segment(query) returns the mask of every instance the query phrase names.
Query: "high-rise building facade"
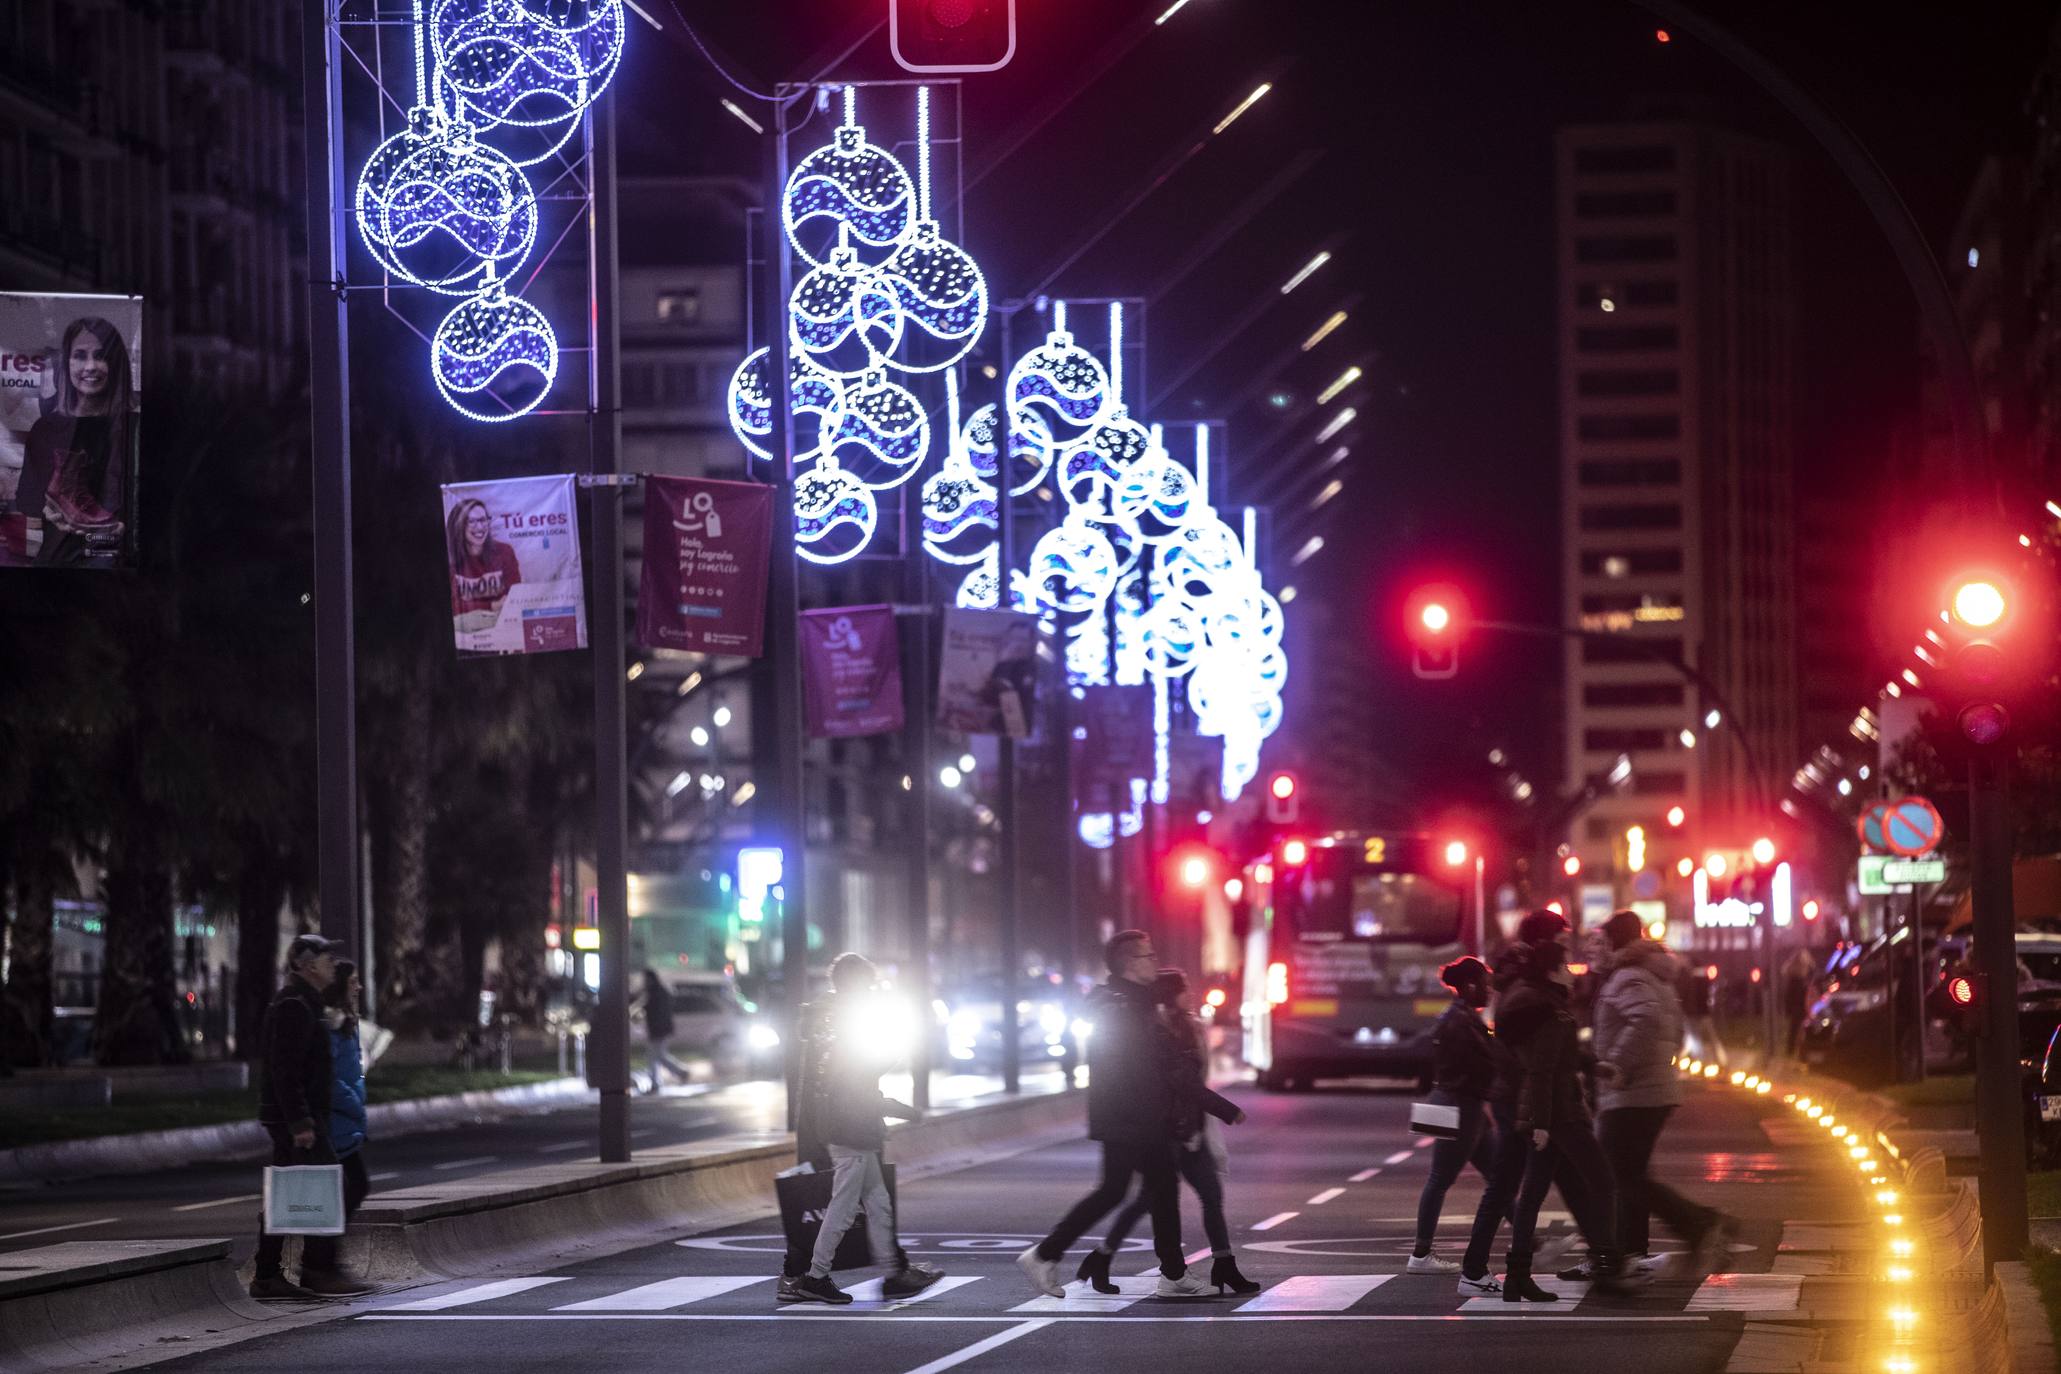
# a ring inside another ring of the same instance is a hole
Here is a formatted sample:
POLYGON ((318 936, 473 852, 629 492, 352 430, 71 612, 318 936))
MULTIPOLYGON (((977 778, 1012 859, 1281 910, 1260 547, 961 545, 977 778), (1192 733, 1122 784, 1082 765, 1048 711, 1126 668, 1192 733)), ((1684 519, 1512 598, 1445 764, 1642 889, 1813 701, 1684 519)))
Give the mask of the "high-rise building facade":
POLYGON ((1798 741, 1791 411, 1787 388, 1792 348, 1790 212, 1787 160, 1780 148, 1694 122, 1650 122, 1567 127, 1556 136, 1564 623, 1590 633, 1567 644, 1565 742, 1570 786, 1631 759, 1631 779, 1594 805, 1569 838, 1589 875, 1615 877, 1617 895, 1664 899, 1679 913, 1689 894, 1673 867, 1682 856, 1746 844, 1771 818, 1798 741), (1634 825, 1644 830, 1643 866, 1633 874, 1625 836, 1634 825))

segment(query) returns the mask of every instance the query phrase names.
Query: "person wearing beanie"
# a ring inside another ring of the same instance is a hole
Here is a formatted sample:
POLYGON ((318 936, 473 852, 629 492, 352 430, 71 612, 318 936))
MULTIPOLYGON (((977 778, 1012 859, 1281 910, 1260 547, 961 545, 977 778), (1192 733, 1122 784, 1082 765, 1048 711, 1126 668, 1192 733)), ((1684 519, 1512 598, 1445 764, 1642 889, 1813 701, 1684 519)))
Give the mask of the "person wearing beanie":
POLYGON ((1659 1138, 1683 1097, 1675 1062, 1683 1043, 1684 1014, 1675 989, 1681 975, 1681 962, 1660 943, 1647 937, 1638 914, 1620 910, 1602 926, 1604 979, 1594 1010, 1594 1048, 1597 1059, 1599 1139, 1617 1187, 1620 1246, 1629 1263, 1650 1269, 1650 1217, 1655 1214, 1690 1246, 1700 1272, 1718 1272, 1727 1261, 1737 1222, 1712 1208, 1697 1204, 1650 1175, 1650 1163, 1659 1138))
POLYGON ((1455 996, 1433 1029, 1434 1091, 1460 1109, 1459 1134, 1434 1143, 1430 1170, 1420 1195, 1415 1244, 1405 1271, 1412 1274, 1460 1274, 1459 1290, 1470 1295, 1499 1294, 1502 1285, 1486 1271, 1485 1259, 1470 1274, 1458 1263, 1433 1254, 1433 1239, 1445 1197, 1465 1165, 1471 1162, 1487 1183, 1477 1209, 1474 1230, 1487 1227, 1490 1238, 1507 1211, 1521 1174, 1496 1170, 1498 1132, 1491 1115, 1490 1098, 1499 1076, 1498 1049, 1481 1014, 1490 999, 1490 968, 1473 956, 1464 956, 1444 966, 1439 977, 1455 996))

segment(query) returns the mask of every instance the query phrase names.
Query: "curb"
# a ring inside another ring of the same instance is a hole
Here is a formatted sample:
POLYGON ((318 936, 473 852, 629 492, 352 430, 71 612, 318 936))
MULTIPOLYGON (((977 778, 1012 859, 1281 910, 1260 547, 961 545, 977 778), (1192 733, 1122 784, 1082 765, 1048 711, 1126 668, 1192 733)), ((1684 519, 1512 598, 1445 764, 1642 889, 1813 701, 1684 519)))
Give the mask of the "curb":
MULTIPOLYGON (((269 1135, 253 1120, 214 1125, 67 1140, 0 1150, 0 1182, 56 1182, 102 1175, 147 1172, 203 1161, 229 1161, 267 1157, 271 1149, 269 1135)), ((591 1092, 582 1079, 568 1077, 540 1083, 372 1105, 367 1112, 371 1127, 380 1136, 398 1136, 471 1119, 480 1114, 562 1104, 585 1097, 591 1092)))
POLYGON ((248 1298, 227 1262, 228 1240, 176 1241, 73 1242, 26 1253, 41 1262, 12 1277, 0 1279, 0 1366, 25 1374, 97 1364, 136 1349, 184 1341, 197 1312, 214 1321, 263 1322, 273 1315, 248 1298))

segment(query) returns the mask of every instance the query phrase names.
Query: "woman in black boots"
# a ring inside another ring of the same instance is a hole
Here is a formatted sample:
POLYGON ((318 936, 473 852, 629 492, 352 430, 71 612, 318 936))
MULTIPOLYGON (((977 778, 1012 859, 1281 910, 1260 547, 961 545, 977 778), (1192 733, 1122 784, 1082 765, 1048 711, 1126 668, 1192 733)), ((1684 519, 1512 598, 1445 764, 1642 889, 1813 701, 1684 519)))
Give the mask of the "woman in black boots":
POLYGON ((1460 1291, 1477 1297, 1501 1292, 1500 1284, 1486 1271, 1484 1242, 1482 1262, 1462 1273, 1463 1266, 1433 1254, 1434 1234, 1447 1192, 1470 1162, 1487 1183, 1479 1203, 1475 1231, 1487 1227, 1490 1238, 1508 1210, 1517 1186, 1517 1176, 1496 1170, 1499 1127, 1491 1115, 1491 1098, 1499 1076, 1499 1049, 1481 1015, 1490 995, 1490 969, 1477 958, 1465 955, 1442 968, 1441 981, 1454 992, 1453 1000, 1433 1030, 1434 1084, 1440 1095, 1460 1109, 1459 1133, 1454 1138, 1438 1140, 1432 1150, 1431 1167, 1420 1196, 1416 1240, 1406 1273, 1444 1275, 1461 1272, 1460 1291))
MULTIPOLYGON (((1245 1114, 1206 1086, 1209 1056, 1207 1027, 1199 1020, 1185 975, 1177 969, 1162 969, 1153 987, 1167 1034, 1165 1068, 1175 1083, 1179 1117, 1174 1126, 1180 1172, 1198 1196, 1213 1260, 1209 1281, 1220 1292, 1256 1293, 1262 1286, 1245 1278, 1236 1266, 1223 1207, 1223 1180, 1229 1163, 1218 1120, 1236 1124, 1245 1114)), ((1113 1221, 1102 1243, 1083 1260, 1076 1277, 1089 1280, 1097 1292, 1113 1294, 1120 1290, 1108 1275, 1113 1257, 1148 1205, 1142 1190, 1113 1221)))
POLYGON ((1505 1302, 1558 1300, 1532 1279, 1537 1214, 1560 1169, 1579 1179, 1579 1188, 1563 1188, 1592 1249, 1595 1287, 1606 1293, 1626 1293, 1616 1219, 1616 1200, 1611 1171, 1595 1136, 1583 1082, 1585 1058, 1570 1000, 1571 976, 1566 967, 1570 928, 1565 916, 1549 909, 1529 913, 1518 926, 1517 941, 1499 960, 1514 974, 1496 1007, 1496 1036, 1515 1061, 1518 1087, 1514 1118, 1515 1142, 1529 1144, 1521 1185, 1511 1214, 1512 1234, 1503 1294, 1505 1302))

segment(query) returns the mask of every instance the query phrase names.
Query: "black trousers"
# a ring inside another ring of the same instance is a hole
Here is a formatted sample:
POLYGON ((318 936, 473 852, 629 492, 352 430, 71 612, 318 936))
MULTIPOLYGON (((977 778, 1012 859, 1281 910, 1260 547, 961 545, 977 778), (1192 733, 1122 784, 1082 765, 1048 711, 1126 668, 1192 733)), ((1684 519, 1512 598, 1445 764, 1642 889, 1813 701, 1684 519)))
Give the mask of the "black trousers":
MULTIPOLYGON (((318 1129, 314 1146, 304 1149, 294 1146, 288 1126, 280 1124, 263 1123, 272 1143, 272 1166, 339 1164, 324 1131, 318 1129)), ((282 1255, 286 1237, 265 1232, 261 1212, 260 1237, 255 1258, 255 1277, 262 1279, 283 1276, 282 1255)), ((332 1270, 336 1267, 337 1237, 305 1236, 303 1240, 302 1270, 332 1270)), ((356 1205, 350 1200, 351 1170, 346 1161, 345 1180, 347 1214, 356 1205)), ((363 1177, 365 1168, 360 1150, 350 1157, 356 1160, 358 1173, 363 1177)), ((369 1193, 369 1177, 363 1186, 369 1193)))
POLYGON ((1674 1233, 1695 1247, 1718 1216, 1714 1210, 1693 1202, 1672 1188, 1650 1176, 1650 1163, 1658 1140, 1674 1110, 1674 1106, 1618 1108, 1601 1113, 1599 1120, 1599 1141, 1608 1160, 1618 1192, 1618 1215, 1622 1247, 1627 1254, 1638 1255, 1650 1252, 1650 1221, 1655 1213, 1674 1233))
MULTIPOLYGON (((1176 1151, 1178 1171, 1196 1193, 1200 1202, 1204 1229, 1214 1257, 1225 1257, 1233 1254, 1224 1208, 1223 1182, 1214 1158, 1206 1148, 1182 1149, 1176 1151)), ((1127 1203, 1107 1231, 1101 1248, 1113 1252, 1118 1249, 1138 1220, 1148 1212, 1151 1201, 1143 1189, 1127 1203)))
POLYGON ((1186 1272, 1178 1197, 1178 1174, 1173 1141, 1148 1146, 1117 1142, 1103 1142, 1102 1175, 1097 1188, 1078 1202, 1036 1248, 1040 1258, 1056 1262, 1094 1223, 1124 1202, 1134 1175, 1142 1179, 1141 1187, 1153 1224, 1155 1253, 1163 1276, 1178 1279, 1186 1272))
POLYGON ((1491 1119, 1488 1105, 1477 1099, 1463 1099, 1460 1105, 1461 1117, 1458 1137, 1434 1142, 1430 1170, 1419 1198, 1416 1241, 1418 1250, 1428 1251, 1433 1241, 1446 1194, 1470 1161, 1486 1182, 1474 1225, 1478 1231, 1486 1220, 1491 1232, 1507 1209, 1514 1184, 1499 1197, 1496 1186, 1497 1141, 1499 1133, 1491 1119))
POLYGON ((1529 1139, 1516 1139, 1515 1144, 1527 1152, 1521 1183, 1511 1215, 1511 1257, 1528 1263, 1533 1253, 1538 1212, 1557 1175, 1565 1175, 1561 1191, 1593 1251, 1612 1254, 1619 1249, 1615 1190, 1610 1169, 1587 1114, 1578 1114, 1554 1123, 1544 1150, 1533 1149, 1529 1139))

